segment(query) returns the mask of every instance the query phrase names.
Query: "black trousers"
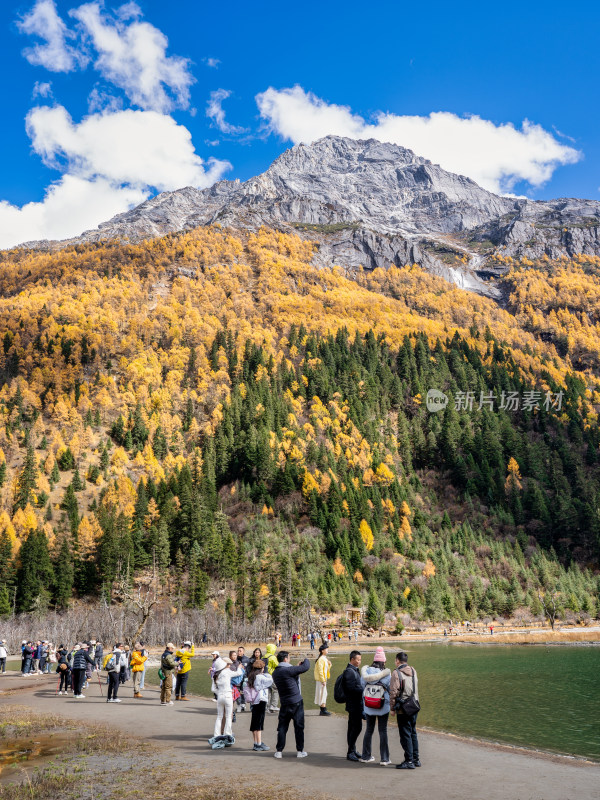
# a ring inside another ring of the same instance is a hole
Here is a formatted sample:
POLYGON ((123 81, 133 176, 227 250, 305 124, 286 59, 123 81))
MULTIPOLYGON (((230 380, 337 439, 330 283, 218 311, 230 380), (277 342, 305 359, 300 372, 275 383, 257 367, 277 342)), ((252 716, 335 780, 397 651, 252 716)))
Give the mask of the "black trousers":
POLYGON ((186 697, 187 684, 190 672, 182 673, 184 674, 178 673, 176 676, 175 693, 176 697, 186 697))
POLYGON ((251 706, 251 720, 250 731, 252 732, 264 730, 264 726, 266 707, 266 701, 262 701, 251 706))
POLYGON ((64 688, 65 694, 71 684, 71 674, 70 670, 65 670, 59 672, 60 680, 59 691, 63 691, 64 688))
POLYGON ((3 674, 6 670, 6 658, 0 658, 0 669, 3 674))
POLYGON ((362 718, 363 712, 362 707, 355 709, 348 710, 348 723, 347 734, 348 754, 356 752, 356 742, 362 730, 362 718))
POLYGON ((107 699, 116 699, 118 694, 119 682, 119 672, 115 670, 108 672, 108 688, 107 699))
POLYGON ((367 759, 371 757, 372 753, 372 739, 376 723, 378 727, 380 750, 380 757, 382 762, 389 762, 389 755, 388 734, 387 730, 389 713, 381 715, 367 714, 365 735, 363 739, 362 758, 367 759))
POLYGON ((83 669, 72 669, 73 681, 73 689, 74 695, 80 695, 84 681, 85 677, 85 668, 83 669))
POLYGON ((305 724, 303 699, 300 702, 280 707, 278 719, 276 751, 282 752, 285 748, 286 738, 289 727, 290 721, 293 721, 296 746, 298 752, 304 751, 304 730, 305 724))
POLYGON ((416 727, 417 714, 411 715, 397 714, 397 718, 401 745, 403 749, 405 761, 414 761, 419 759, 419 748, 416 727))

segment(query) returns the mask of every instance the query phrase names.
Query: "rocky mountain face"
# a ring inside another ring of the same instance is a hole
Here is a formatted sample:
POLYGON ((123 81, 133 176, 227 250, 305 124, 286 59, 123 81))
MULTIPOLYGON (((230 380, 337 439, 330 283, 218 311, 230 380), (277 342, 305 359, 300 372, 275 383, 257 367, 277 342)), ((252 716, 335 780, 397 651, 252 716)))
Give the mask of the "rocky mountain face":
POLYGON ((554 258, 577 253, 600 254, 600 202, 566 199, 545 202, 501 197, 482 188, 467 177, 453 174, 404 148, 372 139, 363 141, 330 135, 310 145, 300 144, 283 153, 264 173, 244 182, 224 180, 202 191, 189 187, 159 195, 71 241, 94 241, 112 238, 140 239, 216 223, 237 229, 255 229, 263 225, 294 231, 320 244, 314 260, 321 265, 339 264, 370 269, 415 262, 463 287, 493 296, 497 292, 489 280, 498 269, 488 264, 491 254, 500 251, 504 255, 538 257, 545 253, 554 258))

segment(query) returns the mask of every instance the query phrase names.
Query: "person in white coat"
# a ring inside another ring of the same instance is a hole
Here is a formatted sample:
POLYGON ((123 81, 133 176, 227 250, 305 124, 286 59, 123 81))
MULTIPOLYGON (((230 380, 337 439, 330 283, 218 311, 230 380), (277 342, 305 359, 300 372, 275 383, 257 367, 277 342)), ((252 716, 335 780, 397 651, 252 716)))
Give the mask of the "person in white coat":
POLYGON ((232 661, 228 658, 217 658, 213 664, 214 669, 213 680, 217 695, 217 718, 215 723, 214 734, 215 737, 222 735, 228 736, 232 736, 233 698, 231 680, 234 677, 238 677, 245 674, 244 668, 240 664, 236 670, 231 670, 232 661))

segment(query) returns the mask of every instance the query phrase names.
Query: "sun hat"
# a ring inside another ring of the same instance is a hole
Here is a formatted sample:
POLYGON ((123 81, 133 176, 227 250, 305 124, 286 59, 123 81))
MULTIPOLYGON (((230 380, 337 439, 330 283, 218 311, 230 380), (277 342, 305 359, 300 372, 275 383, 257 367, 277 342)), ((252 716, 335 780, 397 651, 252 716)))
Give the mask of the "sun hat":
POLYGON ((386 656, 383 647, 379 646, 378 646, 375 651, 374 656, 374 661, 383 662, 384 664, 386 660, 386 656))
POLYGON ((213 666, 215 673, 220 671, 226 668, 227 664, 227 660, 220 657, 214 661, 213 666))

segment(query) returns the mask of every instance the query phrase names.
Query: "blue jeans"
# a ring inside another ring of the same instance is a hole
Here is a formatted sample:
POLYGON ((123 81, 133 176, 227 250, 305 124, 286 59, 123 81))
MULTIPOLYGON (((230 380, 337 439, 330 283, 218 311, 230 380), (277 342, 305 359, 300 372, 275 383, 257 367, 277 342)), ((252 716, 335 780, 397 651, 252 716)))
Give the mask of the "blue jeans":
POLYGON ((397 718, 401 745, 404 751, 404 755, 405 761, 413 762, 419 759, 419 750, 416 726, 417 714, 410 715, 401 714, 397 714, 397 718))
POLYGON ((29 674, 32 669, 32 659, 27 657, 24 659, 23 670, 23 674, 29 674))

